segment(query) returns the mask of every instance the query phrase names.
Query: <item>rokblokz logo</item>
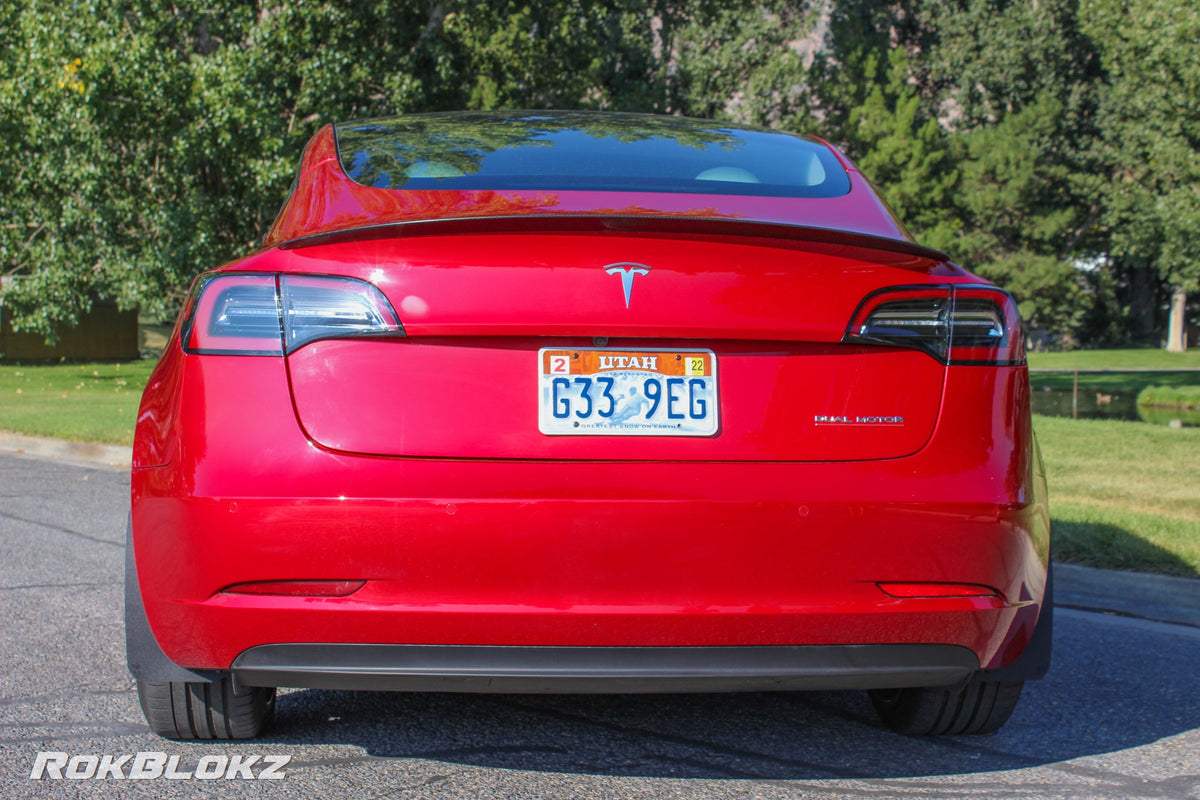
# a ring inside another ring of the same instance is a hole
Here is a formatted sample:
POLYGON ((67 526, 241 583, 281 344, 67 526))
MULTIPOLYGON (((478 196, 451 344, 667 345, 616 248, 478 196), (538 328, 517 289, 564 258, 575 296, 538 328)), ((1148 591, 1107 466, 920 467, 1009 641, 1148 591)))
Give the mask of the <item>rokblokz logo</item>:
POLYGON ((180 756, 154 751, 120 755, 81 754, 73 756, 64 752, 38 752, 30 777, 34 780, 152 780, 156 779, 179 780, 280 780, 286 777, 281 769, 291 761, 291 755, 207 755, 199 757, 195 762, 185 762, 180 756))

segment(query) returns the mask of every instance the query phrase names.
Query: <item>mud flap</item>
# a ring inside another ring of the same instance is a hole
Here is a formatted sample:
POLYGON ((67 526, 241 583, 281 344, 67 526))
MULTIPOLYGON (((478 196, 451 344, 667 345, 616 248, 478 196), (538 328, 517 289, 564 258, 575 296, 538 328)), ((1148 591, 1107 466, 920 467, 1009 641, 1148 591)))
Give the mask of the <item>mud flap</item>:
POLYGON ((139 681, 168 683, 173 682, 214 682, 225 675, 222 671, 192 670, 179 666, 168 658, 157 642, 150 627, 140 591, 133 545, 131 521, 127 525, 125 557, 125 623, 127 662, 130 673, 139 681))

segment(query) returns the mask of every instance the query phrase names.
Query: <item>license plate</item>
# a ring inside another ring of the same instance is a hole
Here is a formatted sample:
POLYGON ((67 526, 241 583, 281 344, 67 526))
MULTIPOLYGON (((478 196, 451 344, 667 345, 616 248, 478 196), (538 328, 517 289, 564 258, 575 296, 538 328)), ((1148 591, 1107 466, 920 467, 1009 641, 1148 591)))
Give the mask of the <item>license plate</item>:
POLYGON ((715 353, 708 350, 609 350, 545 348, 539 351, 539 389, 538 412, 539 431, 549 435, 714 436, 718 429, 718 401, 715 353))

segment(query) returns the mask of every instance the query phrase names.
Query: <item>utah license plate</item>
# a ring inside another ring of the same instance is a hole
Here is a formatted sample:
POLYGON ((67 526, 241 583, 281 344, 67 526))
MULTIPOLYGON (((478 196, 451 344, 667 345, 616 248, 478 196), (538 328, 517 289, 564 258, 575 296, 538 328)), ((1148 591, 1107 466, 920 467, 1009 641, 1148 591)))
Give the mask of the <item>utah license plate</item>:
POLYGON ((718 429, 718 397, 715 353, 708 350, 605 350, 545 348, 539 351, 539 389, 538 412, 539 431, 552 435, 714 436, 718 429))

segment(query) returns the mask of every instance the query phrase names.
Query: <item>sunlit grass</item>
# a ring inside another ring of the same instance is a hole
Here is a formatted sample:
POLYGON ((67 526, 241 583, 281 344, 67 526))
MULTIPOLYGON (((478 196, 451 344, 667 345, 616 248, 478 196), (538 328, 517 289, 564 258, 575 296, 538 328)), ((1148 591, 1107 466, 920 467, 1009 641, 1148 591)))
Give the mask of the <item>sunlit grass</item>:
POLYGON ((1200 428, 1173 428, 1139 422, 1036 417, 1035 427, 1046 462, 1051 504, 1053 549, 1056 558, 1094 566, 1164 572, 1200 577, 1200 428))
POLYGON ((1186 371, 1200 369, 1200 349, 1181 354, 1169 353, 1160 349, 1122 349, 1118 350, 1094 350, 1028 354, 1031 384, 1036 388, 1068 389, 1076 387, 1082 392, 1092 391, 1135 394, 1149 386, 1200 386, 1200 372, 1186 371), (1083 372, 1076 374, 1074 370, 1131 370, 1181 370, 1177 372, 1083 372), (1042 369, 1066 370, 1058 372, 1037 372, 1042 369))
POLYGON ((73 440, 127 445, 132 443, 134 427, 141 395, 155 362, 149 359, 136 361, 72 363, 45 365, 0 364, 0 429, 24 434, 73 440))
POLYGON ((1161 369, 1165 370, 1200 369, 1200 349, 1193 349, 1183 353, 1170 353, 1160 348, 1140 348, 1136 349, 1081 350, 1057 352, 1028 353, 1028 361, 1030 369, 1161 369))

